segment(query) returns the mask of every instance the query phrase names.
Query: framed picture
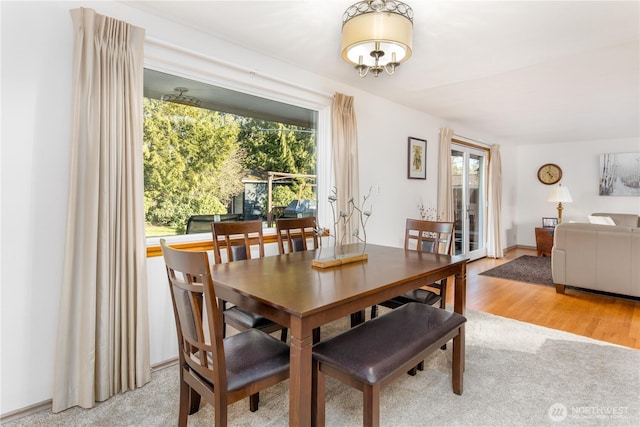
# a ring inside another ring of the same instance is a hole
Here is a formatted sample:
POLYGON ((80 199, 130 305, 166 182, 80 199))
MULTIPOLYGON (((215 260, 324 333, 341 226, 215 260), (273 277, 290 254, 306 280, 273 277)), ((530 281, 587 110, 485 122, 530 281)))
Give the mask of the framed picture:
POLYGON ((558 224, 558 218, 552 217, 543 217, 542 220, 542 226, 546 228, 552 228, 557 226, 558 224))
POLYGON ((408 137, 408 179, 426 179, 426 140, 412 137, 408 137))
POLYGON ((614 153, 602 154, 600 157, 600 173, 599 196, 640 196, 640 152, 633 152, 631 153, 614 153))

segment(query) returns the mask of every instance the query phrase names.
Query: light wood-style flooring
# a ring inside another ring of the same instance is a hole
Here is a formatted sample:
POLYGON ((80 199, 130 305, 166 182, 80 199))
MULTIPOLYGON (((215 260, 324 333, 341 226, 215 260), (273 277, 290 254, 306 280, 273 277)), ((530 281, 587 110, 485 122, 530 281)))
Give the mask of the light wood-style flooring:
MULTIPOLYGON (((628 347, 640 349, 640 302, 567 289, 566 294, 557 294, 554 287, 513 281, 478 275, 487 270, 523 255, 537 255, 535 250, 517 248, 507 251, 502 259, 483 258, 469 263, 467 273, 467 308, 497 315, 568 332, 628 347)), ((453 291, 448 291, 448 302, 453 303, 453 291)))

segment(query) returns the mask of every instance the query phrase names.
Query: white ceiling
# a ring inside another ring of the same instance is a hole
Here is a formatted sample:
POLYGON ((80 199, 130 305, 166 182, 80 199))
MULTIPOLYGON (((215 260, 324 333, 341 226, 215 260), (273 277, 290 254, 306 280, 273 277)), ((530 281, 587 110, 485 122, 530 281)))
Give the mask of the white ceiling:
POLYGON ((314 1, 218 1, 180 2, 160 1, 126 2, 133 6, 280 60, 472 129, 499 143, 542 143, 640 137, 640 1, 440 1, 406 0, 414 11, 413 56, 392 76, 359 78, 355 70, 340 58, 342 13, 355 1, 320 0, 314 1))

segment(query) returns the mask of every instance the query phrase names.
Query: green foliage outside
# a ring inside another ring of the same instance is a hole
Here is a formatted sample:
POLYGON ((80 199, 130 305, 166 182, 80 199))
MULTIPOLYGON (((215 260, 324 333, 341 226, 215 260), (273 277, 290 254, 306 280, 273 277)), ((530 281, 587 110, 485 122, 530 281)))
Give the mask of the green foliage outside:
MULTIPOLYGON (((272 202, 273 206, 287 207, 293 200, 300 199, 309 199, 314 200, 316 199, 314 187, 300 185, 298 182, 290 186, 280 185, 273 186, 272 195, 272 202), (299 191, 293 191, 297 187, 299 191)), ((264 199, 260 201, 262 205, 266 205, 266 201, 264 199)))
POLYGON ((241 128, 235 117, 203 109, 144 98, 144 145, 145 219, 148 224, 176 227, 184 227, 189 215, 226 213, 226 207, 232 196, 242 191, 242 164, 243 152, 236 143, 241 128))
MULTIPOLYGON (((245 166, 248 170, 281 172, 310 175, 315 174, 316 154, 316 142, 315 133, 304 128, 254 119, 245 119, 240 135, 240 143, 246 153, 245 166)), ((272 206, 286 206, 296 199, 316 199, 313 179, 294 178, 289 186, 279 185, 274 185, 272 192, 272 206)), ((267 204, 266 197, 261 197, 260 204, 266 209, 267 204)))
MULTIPOLYGON (((147 236, 178 234, 184 233, 190 215, 227 213, 227 207, 234 196, 241 194, 245 190, 241 179, 250 173, 259 174, 269 171, 308 174, 315 174, 316 150, 315 133, 303 128, 259 120, 147 98, 144 98, 144 174, 145 196, 144 202, 147 236)), ((315 199, 314 180, 293 179, 291 184, 274 186, 274 205, 285 206, 297 198, 315 199)), ((260 200, 265 209, 266 201, 260 200)))

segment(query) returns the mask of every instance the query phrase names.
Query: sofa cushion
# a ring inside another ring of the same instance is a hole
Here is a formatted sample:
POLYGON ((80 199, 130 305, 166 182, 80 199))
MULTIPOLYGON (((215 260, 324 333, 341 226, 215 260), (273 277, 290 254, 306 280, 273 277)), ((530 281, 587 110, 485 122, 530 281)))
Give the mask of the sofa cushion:
POLYGON ((612 218, 608 216, 593 215, 589 215, 588 218, 590 224, 594 224, 605 225, 615 226, 616 224, 612 218))
POLYGON ((640 215, 631 214, 611 213, 592 213, 592 216, 601 216, 610 217, 615 223, 615 225, 621 226, 636 227, 640 227, 640 215))

